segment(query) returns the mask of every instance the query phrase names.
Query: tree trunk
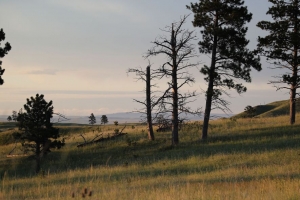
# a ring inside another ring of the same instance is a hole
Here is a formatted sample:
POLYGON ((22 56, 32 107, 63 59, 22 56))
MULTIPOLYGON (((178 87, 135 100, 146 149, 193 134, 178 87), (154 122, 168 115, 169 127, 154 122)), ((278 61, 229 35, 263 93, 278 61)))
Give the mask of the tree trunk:
MULTIPOLYGON (((212 102, 212 96, 213 88, 212 84, 209 84, 207 91, 206 94, 206 103, 204 117, 202 133, 202 138, 203 140, 207 139, 208 133, 208 128, 210 117, 211 108, 212 102)), ((212 81, 208 82, 210 83, 212 81)))
POLYGON ((173 23, 172 26, 172 33, 171 37, 172 53, 172 77, 172 101, 173 106, 172 113, 172 145, 176 145, 179 143, 178 128, 178 96, 177 69, 177 61, 176 42, 175 33, 173 27, 173 23))
POLYGON ((296 90, 293 85, 292 87, 291 85, 290 94, 290 123, 292 126, 295 122, 296 106, 296 90))
MULTIPOLYGON (((203 140, 207 139, 208 133, 208 129, 210 117, 213 93, 213 85, 215 73, 216 58, 217 40, 217 36, 215 33, 214 37, 214 41, 213 45, 212 54, 211 64, 209 72, 209 81, 208 88, 206 92, 206 104, 205 109, 203 126, 202 133, 202 138, 203 140)), ((216 29, 218 26, 218 16, 216 15, 214 26, 216 29)))
POLYGON ((37 175, 39 173, 41 166, 40 168, 41 156, 40 158, 41 150, 40 143, 37 142, 36 145, 36 150, 35 154, 36 158, 36 169, 35 170, 37 175))
MULTIPOLYGON (((292 82, 290 92, 290 123, 292 126, 295 122, 296 110, 296 93, 297 83, 297 79, 298 73, 297 75, 298 69, 298 43, 294 45, 294 51, 293 55, 294 59, 292 77, 292 82)), ((298 12, 295 12, 294 15, 294 34, 298 35, 298 12)), ((297 9, 298 7, 298 0, 295 0, 294 3, 294 5, 297 9)))
POLYGON ((146 80, 146 95, 147 113, 147 118, 148 132, 148 136, 149 140, 153 140, 155 139, 153 130, 152 119, 151 96, 151 85, 150 80, 151 82, 150 73, 150 66, 147 67, 146 80))

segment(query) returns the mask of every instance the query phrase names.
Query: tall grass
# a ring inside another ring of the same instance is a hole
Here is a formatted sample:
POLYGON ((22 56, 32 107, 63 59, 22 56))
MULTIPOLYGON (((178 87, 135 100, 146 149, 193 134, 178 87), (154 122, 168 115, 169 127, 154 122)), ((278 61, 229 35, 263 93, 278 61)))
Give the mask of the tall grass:
POLYGON ((38 175, 34 175, 34 161, 31 157, 13 158, 6 158, 5 153, 12 149, 14 144, 5 145, 0 147, 1 158, 0 173, 1 180, 0 199, 82 199, 82 195, 91 199, 242 199, 300 199, 300 122, 290 127, 288 117, 249 119, 239 119, 235 120, 223 119, 212 121, 209 130, 209 139, 204 142, 200 140, 200 128, 199 123, 191 123, 183 127, 180 133, 180 144, 175 147, 171 147, 171 133, 156 133, 156 141, 147 141, 146 127, 142 125, 128 126, 124 131, 127 135, 116 139, 82 148, 77 148, 77 144, 83 142, 82 133, 87 140, 93 139, 96 134, 101 134, 105 137, 113 132, 115 126, 102 126, 100 131, 93 131, 87 127, 78 127, 77 131, 65 127, 66 146, 58 151, 53 151, 42 160, 42 172, 38 175), (90 197, 84 193, 84 188, 92 192, 90 197))

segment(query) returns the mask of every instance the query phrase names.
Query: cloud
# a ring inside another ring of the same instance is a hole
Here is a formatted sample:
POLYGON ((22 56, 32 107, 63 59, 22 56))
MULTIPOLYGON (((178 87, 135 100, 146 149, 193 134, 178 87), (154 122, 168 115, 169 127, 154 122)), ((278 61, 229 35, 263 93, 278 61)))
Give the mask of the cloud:
POLYGON ((40 70, 35 70, 27 71, 26 74, 30 74, 43 75, 56 75, 58 71, 59 70, 51 69, 44 69, 40 70))

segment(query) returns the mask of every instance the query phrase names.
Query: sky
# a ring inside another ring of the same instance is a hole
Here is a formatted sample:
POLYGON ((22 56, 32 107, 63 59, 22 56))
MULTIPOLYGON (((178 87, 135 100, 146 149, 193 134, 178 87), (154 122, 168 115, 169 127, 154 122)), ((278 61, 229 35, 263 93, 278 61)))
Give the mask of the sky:
MULTIPOLYGON (((6 34, 6 42, 11 43, 12 49, 3 59, 2 67, 6 70, 3 76, 5 82, 0 88, 0 115, 10 115, 13 110, 19 110, 26 103, 26 99, 38 93, 44 94, 46 101, 53 101, 54 111, 69 116, 87 116, 91 113, 98 115, 122 112, 129 112, 142 107, 132 99, 144 99, 143 91, 144 83, 135 81, 135 75, 126 73, 129 68, 145 68, 149 62, 142 57, 153 46, 152 42, 159 36, 165 34, 161 29, 179 20, 182 16, 191 14, 184 25, 185 29, 194 30, 197 37, 201 38, 200 29, 192 26, 193 15, 185 6, 197 1, 185 0, 77 0, 15 0, 13 1, 0 1, 0 26, 6 34)), ((231 97, 226 99, 231 102, 230 108, 233 113, 239 113, 248 105, 255 106, 289 98, 288 91, 278 91, 267 82, 280 72, 269 69, 270 65, 262 59, 262 72, 252 72, 252 83, 245 83, 249 91, 241 95, 231 92, 231 97)), ((255 49, 257 42, 257 37, 267 34, 255 26, 260 20, 270 20, 266 13, 270 4, 267 0, 245 0, 245 4, 253 15, 252 21, 247 25, 249 29, 247 37, 250 41, 248 49, 255 49)), ((207 87, 202 75, 198 71, 203 64, 209 65, 209 56, 200 54, 192 61, 202 63, 192 73, 196 81, 188 90, 197 90, 199 94, 196 101, 192 103, 191 108, 205 107, 205 96, 200 92, 207 87)), ((165 61, 164 57, 150 59, 153 68, 157 68, 165 61)), ((164 90, 165 84, 159 84, 160 89, 164 90)), ((195 47, 198 53, 197 41, 195 41, 195 47)))

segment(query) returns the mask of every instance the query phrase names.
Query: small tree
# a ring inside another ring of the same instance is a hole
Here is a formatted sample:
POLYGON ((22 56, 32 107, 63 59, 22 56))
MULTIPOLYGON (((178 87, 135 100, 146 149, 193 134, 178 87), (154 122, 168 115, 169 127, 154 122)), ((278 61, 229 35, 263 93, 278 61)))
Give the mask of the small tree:
POLYGON ((17 120, 18 115, 17 111, 12 111, 12 117, 11 115, 12 120, 16 122, 17 120))
POLYGON ((118 124, 118 121, 114 121, 114 125, 117 126, 118 126, 119 122, 118 124))
POLYGON ((89 124, 94 125, 96 123, 96 119, 93 113, 90 113, 92 114, 88 117, 89 119, 89 124))
POLYGON ((14 138, 21 140, 25 153, 32 150, 35 154, 36 162, 36 174, 40 171, 41 158, 46 154, 53 148, 61 148, 64 144, 64 140, 59 140, 59 129, 53 127, 53 125, 50 120, 53 116, 53 111, 52 100, 49 103, 44 100, 44 95, 35 94, 37 95, 28 99, 27 98, 27 102, 24 106, 24 112, 20 112, 18 115, 17 124, 19 131, 14 134, 14 138))
POLYGON ((10 116, 9 115, 7 119, 10 123, 12 121, 12 117, 10 116))
POLYGON ((194 14, 193 26, 201 28, 202 40, 198 43, 200 53, 205 54, 210 54, 211 61, 209 66, 204 65, 199 72, 206 76, 204 79, 208 84, 206 92, 206 101, 202 134, 202 139, 206 139, 208 135, 208 127, 212 108, 213 109, 220 109, 225 112, 230 110, 228 106, 230 103, 222 98, 222 94, 228 94, 227 89, 234 89, 238 94, 246 92, 247 88, 241 83, 238 81, 243 80, 247 82, 251 82, 251 75, 250 77, 251 67, 259 71, 261 70, 260 58, 252 51, 250 51, 246 48, 249 42, 246 38, 247 29, 244 25, 252 20, 252 14, 248 12, 247 7, 243 5, 245 1, 239 0, 199 0, 199 3, 192 3, 188 7, 194 14))
POLYGON ((268 10, 267 14, 271 15, 273 19, 271 22, 267 21, 262 21, 257 24, 258 27, 269 32, 267 36, 258 38, 258 51, 270 62, 274 65, 273 69, 284 69, 284 74, 274 77, 278 80, 270 81, 278 90, 287 89, 290 95, 290 124, 294 124, 296 116, 296 100, 297 90, 300 86, 300 77, 299 73, 300 59, 300 4, 300 0, 269 0, 273 5, 268 10))
POLYGON ((245 112, 247 117, 254 117, 256 112, 256 109, 253 107, 249 105, 245 107, 244 112, 245 112))
MULTIPOLYGON (((10 43, 7 42, 3 48, 1 46, 0 49, 0 58, 2 58, 11 50, 11 46, 10 43)), ((4 82, 4 81, 1 76, 4 74, 5 69, 2 69, 2 62, 0 59, 0 84, 1 86, 4 82)), ((5 40, 5 34, 2 28, 0 31, 0 43, 5 40)))
POLYGON ((106 115, 102 115, 101 118, 101 124, 102 124, 106 125, 104 124, 108 123, 108 119, 106 115))

